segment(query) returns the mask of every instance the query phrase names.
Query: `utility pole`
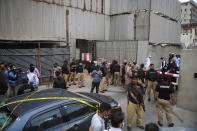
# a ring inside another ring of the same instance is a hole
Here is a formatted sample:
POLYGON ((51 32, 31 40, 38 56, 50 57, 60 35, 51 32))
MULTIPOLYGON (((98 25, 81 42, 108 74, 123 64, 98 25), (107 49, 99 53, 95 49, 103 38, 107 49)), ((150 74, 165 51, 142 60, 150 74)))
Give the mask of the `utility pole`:
POLYGON ((66 36, 67 46, 69 46, 69 10, 66 10, 66 36))
POLYGON ((138 41, 136 37, 136 26, 137 16, 139 15, 138 6, 138 0, 137 1, 137 9, 135 10, 134 17, 134 41, 136 41, 136 55, 135 62, 137 62, 138 56, 138 41))

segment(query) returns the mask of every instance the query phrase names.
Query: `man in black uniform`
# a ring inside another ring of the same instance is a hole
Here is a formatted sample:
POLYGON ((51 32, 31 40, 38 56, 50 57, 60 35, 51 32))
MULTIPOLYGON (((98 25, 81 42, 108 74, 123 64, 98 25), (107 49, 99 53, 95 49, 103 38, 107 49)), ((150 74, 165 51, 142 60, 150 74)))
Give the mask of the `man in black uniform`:
POLYGON ((54 88, 58 88, 67 89, 65 80, 64 79, 60 74, 62 73, 60 71, 56 71, 55 73, 56 77, 54 78, 53 87, 54 88))
POLYGON ((174 90, 173 86, 168 84, 168 78, 167 76, 163 74, 162 77, 162 78, 161 82, 157 85, 156 90, 157 103, 158 117, 158 124, 161 126, 163 126, 163 111, 165 111, 167 120, 168 122, 168 127, 172 127, 175 125, 172 122, 172 105, 176 104, 175 103, 174 90))
POLYGON ((150 64, 150 68, 147 72, 146 75, 147 85, 148 83, 147 87, 148 99, 149 102, 151 99, 151 95, 150 97, 151 93, 151 88, 153 91, 153 92, 155 100, 156 100, 155 93, 155 89, 157 85, 157 80, 158 80, 157 76, 157 72, 154 68, 154 64, 150 64))

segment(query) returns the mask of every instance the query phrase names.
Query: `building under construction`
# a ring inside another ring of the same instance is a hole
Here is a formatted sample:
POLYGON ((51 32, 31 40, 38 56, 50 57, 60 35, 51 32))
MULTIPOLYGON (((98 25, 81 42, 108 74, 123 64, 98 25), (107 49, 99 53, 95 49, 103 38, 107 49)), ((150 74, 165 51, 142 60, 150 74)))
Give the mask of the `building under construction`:
POLYGON ((180 2, 177 0, 0 0, 0 60, 4 62, 11 62, 26 69, 31 62, 37 65, 43 75, 47 75, 48 70, 52 68, 53 63, 57 62, 57 63, 62 64, 65 59, 69 60, 73 58, 80 59, 82 53, 91 53, 93 59, 104 58, 110 60, 115 59, 121 62, 125 59, 136 61, 139 63, 143 62, 146 56, 151 55, 156 64, 161 56, 168 56, 168 52, 178 52, 180 47, 180 32, 181 26, 180 22, 181 12, 180 2))

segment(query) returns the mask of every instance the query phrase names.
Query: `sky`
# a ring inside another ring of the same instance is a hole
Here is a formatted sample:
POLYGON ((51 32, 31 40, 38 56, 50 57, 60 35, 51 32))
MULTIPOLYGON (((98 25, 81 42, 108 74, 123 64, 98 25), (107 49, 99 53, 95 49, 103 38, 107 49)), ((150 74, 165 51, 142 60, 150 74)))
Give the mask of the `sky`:
MULTIPOLYGON (((178 1, 185 2, 190 0, 180 0, 178 1)), ((192 0, 195 1, 197 4, 197 0, 192 0)))

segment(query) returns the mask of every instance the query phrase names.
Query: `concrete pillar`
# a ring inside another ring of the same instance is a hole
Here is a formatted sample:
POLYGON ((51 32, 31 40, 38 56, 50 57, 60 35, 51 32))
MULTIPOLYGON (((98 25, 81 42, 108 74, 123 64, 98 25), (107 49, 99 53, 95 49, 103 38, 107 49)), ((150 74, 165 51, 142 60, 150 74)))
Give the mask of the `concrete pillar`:
POLYGON ((76 57, 76 39, 70 39, 70 61, 74 58, 76 57))
POLYGON ((194 112, 197 112, 197 106, 196 102, 197 98, 197 78, 194 78, 194 73, 197 73, 197 49, 192 49, 194 50, 183 50, 181 53, 181 65, 180 76, 179 83, 180 83, 177 100, 177 106, 181 107, 182 108, 186 108, 184 109, 190 110, 194 112))

